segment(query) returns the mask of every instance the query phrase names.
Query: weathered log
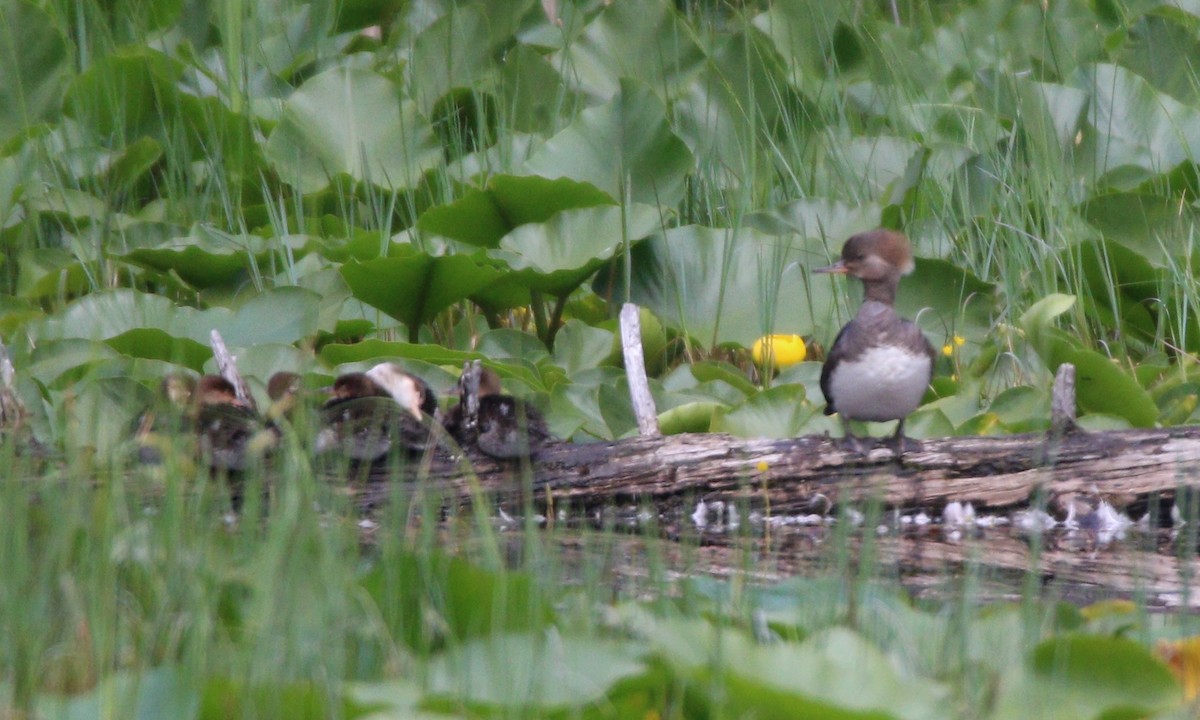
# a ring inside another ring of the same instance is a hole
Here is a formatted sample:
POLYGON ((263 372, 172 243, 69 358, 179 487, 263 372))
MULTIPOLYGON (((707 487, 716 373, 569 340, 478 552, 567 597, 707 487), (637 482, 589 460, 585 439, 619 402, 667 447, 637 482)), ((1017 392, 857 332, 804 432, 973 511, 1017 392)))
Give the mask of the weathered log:
MULTIPOLYGON (((428 483, 450 495, 469 500, 475 487, 490 495, 505 494, 524 486, 533 488, 537 501, 588 507, 631 501, 678 509, 685 498, 744 502, 775 514, 808 513, 814 498, 855 503, 873 500, 891 507, 936 509, 953 500, 973 503, 976 508, 997 510, 1027 505, 1038 490, 1050 495, 1106 496, 1121 505, 1136 497, 1160 492, 1168 496, 1180 487, 1200 485, 1200 426, 1102 432, 1069 432, 1058 438, 1042 433, 997 437, 961 437, 926 440, 921 450, 899 456, 882 444, 862 456, 839 448, 827 437, 813 436, 790 439, 740 439, 720 434, 687 434, 586 444, 556 443, 545 446, 530 463, 503 463, 477 456, 451 461, 441 457, 428 464, 428 483), (524 472, 530 480, 518 482, 524 472)), ((368 488, 366 501, 379 499, 368 488)))

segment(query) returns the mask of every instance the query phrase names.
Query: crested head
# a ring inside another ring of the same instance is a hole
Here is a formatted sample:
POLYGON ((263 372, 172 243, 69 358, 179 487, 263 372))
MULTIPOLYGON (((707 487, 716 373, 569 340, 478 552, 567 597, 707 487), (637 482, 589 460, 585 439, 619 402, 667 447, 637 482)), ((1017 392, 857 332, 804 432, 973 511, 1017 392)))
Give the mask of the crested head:
POLYGON ((425 382, 406 372, 399 366, 393 363, 380 363, 366 372, 366 376, 393 398, 399 405, 408 411, 418 420, 422 420, 422 411, 430 398, 436 403, 425 382))
POLYGON ((866 280, 877 280, 892 275, 907 275, 913 271, 914 263, 909 241, 903 234, 889 229, 880 228, 852 236, 844 245, 841 262, 846 268, 847 274, 866 280))

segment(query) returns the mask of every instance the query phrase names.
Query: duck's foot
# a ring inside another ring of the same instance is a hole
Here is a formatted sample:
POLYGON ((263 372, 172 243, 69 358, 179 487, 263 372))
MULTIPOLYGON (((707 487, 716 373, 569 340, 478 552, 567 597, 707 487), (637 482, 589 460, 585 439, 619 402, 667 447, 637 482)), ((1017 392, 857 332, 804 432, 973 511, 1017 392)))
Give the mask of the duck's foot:
POLYGON ((896 455, 901 455, 913 453, 920 453, 923 449, 923 444, 918 440, 904 436, 896 437, 894 436, 888 440, 888 445, 896 455))
POLYGON ((842 437, 835 440, 835 445, 840 449, 844 451, 864 455, 868 454, 876 444, 873 438, 856 436, 847 432, 842 437))
POLYGON ((909 453, 915 453, 923 451, 923 444, 918 440, 907 437, 904 433, 904 419, 899 422, 895 433, 889 438, 888 445, 896 455, 900 456, 909 453))

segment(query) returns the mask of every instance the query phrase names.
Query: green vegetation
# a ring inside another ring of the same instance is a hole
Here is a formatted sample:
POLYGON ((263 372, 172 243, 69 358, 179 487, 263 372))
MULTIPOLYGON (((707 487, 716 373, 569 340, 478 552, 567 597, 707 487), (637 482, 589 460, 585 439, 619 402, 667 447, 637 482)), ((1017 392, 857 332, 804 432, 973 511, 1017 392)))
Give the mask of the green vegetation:
POLYGON ((310 387, 379 360, 397 360, 445 393, 464 359, 487 358, 512 392, 536 401, 556 435, 581 441, 622 437, 634 430, 616 336, 615 312, 626 299, 641 304, 646 357, 664 429, 788 437, 835 429, 813 398, 822 353, 857 298, 807 269, 828 263, 848 235, 883 224, 906 231, 919 258, 898 302, 945 351, 929 398, 907 426, 913 437, 1036 431, 1047 427, 1050 377, 1060 362, 1075 363, 1085 427, 1138 427, 1195 423, 1200 397, 1196 224, 1200 135, 1200 6, 1146 0, 925 2, 407 1, 0 0, 0 333, 11 351, 32 435, 67 459, 45 463, 25 452, 25 436, 7 438, 0 497, 0 717, 716 717, 1186 717, 1179 685, 1148 649, 1153 640, 1186 632, 1187 623, 1121 607, 1086 613, 1039 599, 1034 582, 1020 605, 976 608, 966 576, 958 603, 915 608, 892 581, 850 562, 847 530, 820 576, 757 589, 740 581, 670 580, 657 539, 645 536, 646 587, 615 585, 607 561, 629 540, 605 531, 569 531, 585 559, 562 553, 553 530, 508 534, 494 529, 486 504, 441 522, 437 489, 399 482, 373 519, 364 521, 342 487, 320 476, 293 435, 268 476, 246 478, 245 507, 232 515, 227 487, 184 463, 138 468, 129 435, 167 372, 212 370, 208 333, 219 329, 258 393, 272 371, 301 371, 310 387), (749 356, 755 339, 773 332, 805 336, 809 359, 760 379, 749 356))

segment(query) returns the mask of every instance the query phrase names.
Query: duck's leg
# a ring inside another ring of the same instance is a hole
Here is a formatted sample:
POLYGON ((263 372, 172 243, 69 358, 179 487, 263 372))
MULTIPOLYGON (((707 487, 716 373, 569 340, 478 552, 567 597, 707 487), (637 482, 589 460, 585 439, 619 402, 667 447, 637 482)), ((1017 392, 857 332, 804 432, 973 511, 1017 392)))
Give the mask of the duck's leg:
POLYGON ((905 418, 900 418, 895 432, 890 439, 889 444, 897 455, 902 455, 906 453, 919 452, 924 448, 920 441, 906 437, 904 433, 905 418))
POLYGON ((857 436, 851 431, 849 419, 843 415, 839 415, 843 429, 843 436, 836 443, 842 450, 859 454, 866 454, 870 450, 873 443, 869 438, 861 438, 857 436))

